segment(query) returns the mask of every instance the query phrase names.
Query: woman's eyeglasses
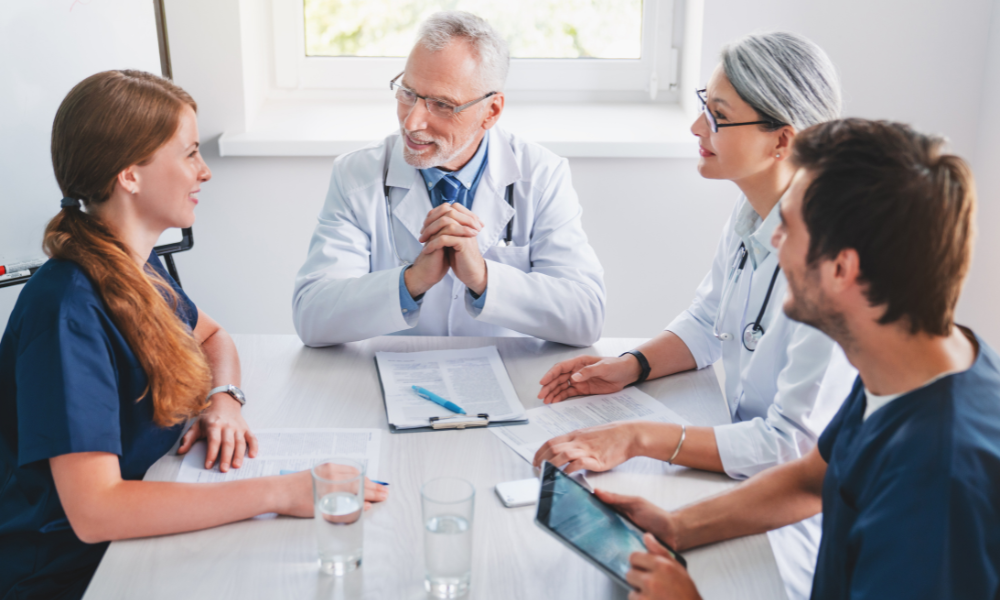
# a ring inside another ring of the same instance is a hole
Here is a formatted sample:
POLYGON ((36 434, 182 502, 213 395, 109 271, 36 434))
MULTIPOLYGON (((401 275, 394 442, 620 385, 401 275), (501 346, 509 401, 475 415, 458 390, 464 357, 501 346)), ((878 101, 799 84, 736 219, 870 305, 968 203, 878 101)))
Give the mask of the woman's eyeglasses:
POLYGON ((700 102, 702 111, 706 116, 708 122, 713 133, 718 132, 719 128, 749 125, 757 125, 764 124, 776 127, 780 127, 786 124, 771 120, 764 120, 749 122, 719 124, 709 108, 708 108, 705 95, 707 90, 705 89, 696 90, 696 94, 700 102))

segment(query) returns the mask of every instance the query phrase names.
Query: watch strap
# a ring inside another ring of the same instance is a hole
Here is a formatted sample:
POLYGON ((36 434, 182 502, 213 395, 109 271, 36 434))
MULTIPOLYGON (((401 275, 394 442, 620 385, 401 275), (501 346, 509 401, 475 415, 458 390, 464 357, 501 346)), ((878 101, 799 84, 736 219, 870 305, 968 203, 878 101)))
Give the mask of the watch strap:
POLYGON ((640 366, 640 377, 630 385, 636 385, 646 381, 650 374, 651 370, 650 364, 641 351, 637 350, 630 350, 620 355, 620 357, 629 354, 633 355, 637 360, 640 366))
POLYGON ((246 404, 245 396, 239 388, 230 384, 219 386, 210 390, 207 397, 208 400, 214 395, 218 393, 227 393, 243 406, 246 404))

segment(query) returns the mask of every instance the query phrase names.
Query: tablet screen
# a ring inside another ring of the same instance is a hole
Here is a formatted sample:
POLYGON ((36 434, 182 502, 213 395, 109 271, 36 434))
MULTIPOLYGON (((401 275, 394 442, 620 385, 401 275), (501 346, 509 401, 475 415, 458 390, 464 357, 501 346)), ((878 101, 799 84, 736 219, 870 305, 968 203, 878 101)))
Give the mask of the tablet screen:
MULTIPOLYGON (((546 462, 543 474, 537 513, 538 522, 623 581, 630 568, 629 557, 633 552, 646 551, 642 538, 644 532, 557 468, 546 462)), ((678 561, 684 564, 683 558, 674 554, 678 561)))

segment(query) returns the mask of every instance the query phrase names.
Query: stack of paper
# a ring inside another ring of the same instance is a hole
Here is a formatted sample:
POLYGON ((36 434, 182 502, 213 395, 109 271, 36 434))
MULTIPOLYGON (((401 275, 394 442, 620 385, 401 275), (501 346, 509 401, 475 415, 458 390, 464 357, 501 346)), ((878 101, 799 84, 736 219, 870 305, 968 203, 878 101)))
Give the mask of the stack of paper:
POLYGON ((259 430, 254 432, 259 442, 259 450, 256 458, 245 458, 240 469, 231 468, 226 474, 219 471, 218 460, 211 470, 205 470, 206 446, 204 441, 200 441, 185 455, 177 478, 177 482, 204 483, 231 481, 248 478, 278 475, 283 471, 299 471, 310 469, 323 459, 334 457, 345 457, 354 459, 366 466, 366 476, 370 479, 378 479, 381 431, 377 429, 345 429, 281 429, 259 430))
POLYGON ((526 412, 518 397, 495 346, 481 348, 404 353, 377 352, 375 357, 382 385, 389 425, 397 429, 429 427, 431 417, 455 419, 456 413, 421 397, 414 391, 413 386, 421 387, 442 397, 464 409, 469 420, 475 419, 477 414, 488 414, 489 423, 520 421, 526 419, 526 412))
POLYGON ((641 420, 689 424, 685 419, 655 399, 634 387, 630 387, 613 394, 588 396, 543 406, 527 411, 530 425, 514 428, 493 429, 493 433, 508 445, 518 454, 530 462, 540 447, 550 439, 579 429, 618 421, 641 420))

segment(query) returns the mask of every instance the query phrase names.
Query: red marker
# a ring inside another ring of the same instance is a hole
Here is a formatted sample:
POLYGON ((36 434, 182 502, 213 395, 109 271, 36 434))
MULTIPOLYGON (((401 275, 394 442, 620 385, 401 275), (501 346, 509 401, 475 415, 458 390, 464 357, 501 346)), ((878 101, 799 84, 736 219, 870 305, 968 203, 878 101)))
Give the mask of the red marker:
POLYGON ((8 265, 0 265, 0 276, 19 272, 29 270, 32 272, 42 266, 47 259, 38 259, 40 260, 27 261, 19 263, 15 263, 8 265))

